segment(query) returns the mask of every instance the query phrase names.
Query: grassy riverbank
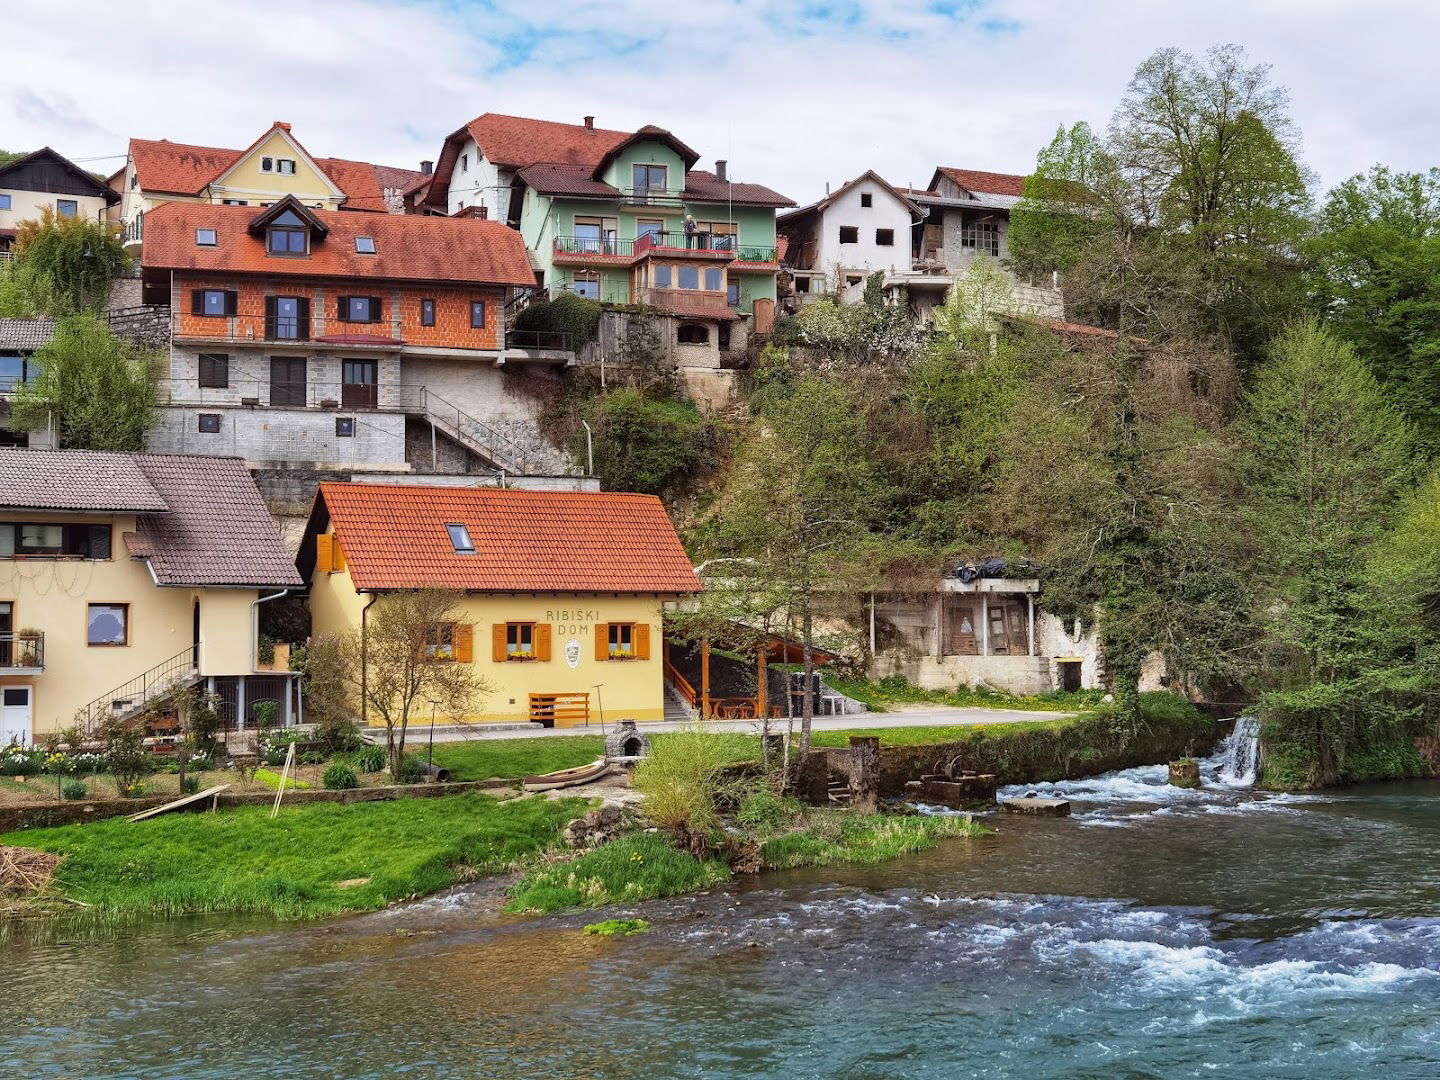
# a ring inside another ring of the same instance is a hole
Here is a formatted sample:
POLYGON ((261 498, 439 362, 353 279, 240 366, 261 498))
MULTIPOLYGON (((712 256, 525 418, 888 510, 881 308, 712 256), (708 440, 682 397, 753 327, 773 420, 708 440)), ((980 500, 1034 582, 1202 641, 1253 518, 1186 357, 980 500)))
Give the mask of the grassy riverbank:
POLYGON ((984 688, 958 688, 954 690, 927 690, 911 683, 902 676, 890 676, 877 681, 841 678, 827 673, 825 682, 838 692, 863 703, 873 712, 888 712, 905 705, 932 705, 960 708, 988 708, 1033 711, 1074 712, 1092 710, 1101 705, 1105 690, 1056 691, 1035 695, 1016 695, 984 688))
POLYGON ((348 805, 319 804, 285 809, 272 821, 267 807, 247 807, 214 814, 178 814, 132 824, 122 819, 50 829, 28 830, 0 836, 0 842, 64 855, 50 890, 59 897, 86 905, 100 914, 260 913, 283 919, 301 919, 377 909, 404 898, 435 892, 463 879, 507 869, 520 859, 557 845, 561 828, 588 805, 582 799, 501 801, 485 795, 469 795, 348 805))
MULTIPOLYGON (((732 871, 724 857, 701 859, 679 851, 657 833, 632 833, 570 861, 539 866, 525 874, 512 890, 509 909, 518 912, 545 913, 602 907, 699 891, 731 879, 732 871)), ((980 835, 986 831, 963 816, 905 816, 853 813, 841 810, 799 810, 798 815, 784 828, 758 841, 760 868, 768 869, 846 863, 875 863, 934 847, 942 838, 980 835)))

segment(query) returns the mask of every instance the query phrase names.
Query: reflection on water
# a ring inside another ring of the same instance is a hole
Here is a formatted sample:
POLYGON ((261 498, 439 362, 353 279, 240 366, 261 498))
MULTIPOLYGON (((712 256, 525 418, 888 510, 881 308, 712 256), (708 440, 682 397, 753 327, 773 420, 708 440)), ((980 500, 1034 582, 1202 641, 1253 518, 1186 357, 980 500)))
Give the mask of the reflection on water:
POLYGON ((1440 1075, 1440 784, 1414 783, 1306 797, 1263 796, 1230 786, 1189 793, 1166 786, 1163 767, 1055 786, 1076 802, 1073 819, 988 818, 997 833, 877 867, 819 869, 766 875, 703 895, 636 906, 655 929, 625 941, 584 937, 578 929, 597 915, 540 921, 496 916, 468 890, 388 912, 296 930, 209 919, 150 924, 118 933, 9 943, 0 980, 0 1074, 20 1076, 291 1077, 730 1077, 1356 1076, 1373 1070, 1400 1077, 1440 1075))

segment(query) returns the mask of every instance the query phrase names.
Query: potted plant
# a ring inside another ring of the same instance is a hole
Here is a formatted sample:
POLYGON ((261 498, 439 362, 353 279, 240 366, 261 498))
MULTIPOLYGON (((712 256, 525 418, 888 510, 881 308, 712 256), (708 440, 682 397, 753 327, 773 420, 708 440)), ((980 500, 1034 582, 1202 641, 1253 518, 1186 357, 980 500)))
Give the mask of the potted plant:
POLYGON ((42 632, 34 628, 23 628, 17 633, 18 656, 18 667, 36 667, 39 663, 39 644, 42 632))

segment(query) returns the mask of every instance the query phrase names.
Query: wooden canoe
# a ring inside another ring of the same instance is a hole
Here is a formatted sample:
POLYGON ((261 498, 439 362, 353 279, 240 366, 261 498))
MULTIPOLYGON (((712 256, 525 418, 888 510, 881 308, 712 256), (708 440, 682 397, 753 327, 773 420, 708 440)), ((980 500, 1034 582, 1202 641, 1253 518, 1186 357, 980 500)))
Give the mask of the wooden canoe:
POLYGON ((523 789, 528 792, 534 792, 557 789, 589 783, 607 774, 610 770, 605 758, 601 757, 586 765, 544 774, 527 776, 523 783, 523 789))

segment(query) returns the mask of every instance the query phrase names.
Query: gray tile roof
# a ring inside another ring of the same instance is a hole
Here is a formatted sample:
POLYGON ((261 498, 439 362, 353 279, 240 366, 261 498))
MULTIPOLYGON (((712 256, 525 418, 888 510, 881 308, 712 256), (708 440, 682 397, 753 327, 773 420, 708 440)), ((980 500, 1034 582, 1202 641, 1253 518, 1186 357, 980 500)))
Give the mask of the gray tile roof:
POLYGON ((169 513, 139 516, 135 543, 127 541, 133 554, 147 556, 158 580, 164 585, 298 587, 302 581, 251 476, 240 459, 193 456, 136 454, 136 463, 169 505, 169 513))
POLYGON ((55 324, 54 320, 46 318, 18 319, 13 318, 0 318, 0 351, 9 351, 32 352, 47 344, 53 335, 55 324))
POLYGON ((133 512, 164 512, 169 508, 131 454, 71 450, 51 451, 46 450, 0 449, 0 507, 86 511, 133 512))

